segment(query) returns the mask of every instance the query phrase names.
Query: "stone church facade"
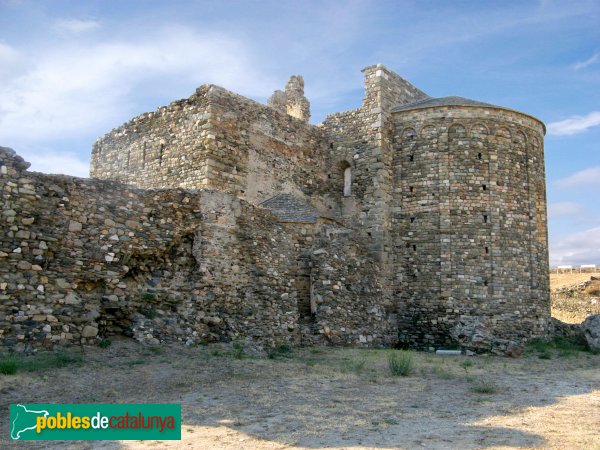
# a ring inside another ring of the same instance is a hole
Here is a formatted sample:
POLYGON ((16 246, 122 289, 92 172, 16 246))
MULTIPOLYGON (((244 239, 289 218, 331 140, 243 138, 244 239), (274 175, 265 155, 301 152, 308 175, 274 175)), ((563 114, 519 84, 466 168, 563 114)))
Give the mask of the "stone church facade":
POLYGON ((330 343, 344 345, 406 345, 420 349, 457 345, 475 350, 503 352, 512 344, 547 335, 550 325, 546 208, 543 142, 545 127, 541 121, 524 113, 459 97, 432 98, 381 64, 365 68, 365 96, 360 108, 328 116, 321 125, 309 125, 310 111, 302 77, 295 76, 263 105, 213 85, 202 86, 189 98, 137 117, 99 139, 92 149, 91 180, 28 173, 17 156, 5 149, 3 158, 4 210, 10 209, 13 229, 2 241, 3 302, 15 306, 0 312, 4 345, 25 347, 42 343, 90 342, 119 332, 140 340, 194 342, 241 339, 261 345, 330 343), (18 185, 23 179, 39 198, 40 209, 52 207, 58 210, 25 226, 22 219, 32 215, 18 185), (22 301, 33 302, 19 286, 31 286, 47 308, 19 309, 22 301), (8 275, 17 265, 43 268, 31 277, 8 275), (15 256, 13 247, 28 233, 37 237, 15 256), (43 247, 54 246, 51 257, 38 241, 47 234, 43 247), (76 247, 65 247, 64 239, 76 240, 76 247), (62 238, 50 227, 67 230, 62 238))

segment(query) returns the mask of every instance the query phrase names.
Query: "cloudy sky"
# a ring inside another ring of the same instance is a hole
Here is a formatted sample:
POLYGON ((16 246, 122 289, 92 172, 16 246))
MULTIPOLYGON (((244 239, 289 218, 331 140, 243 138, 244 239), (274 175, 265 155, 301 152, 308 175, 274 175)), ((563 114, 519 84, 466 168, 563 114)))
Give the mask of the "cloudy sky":
POLYGON ((359 1, 173 1, 132 0, 48 1, 0 0, 0 145, 12 147, 32 163, 32 170, 87 176, 92 141, 133 116, 192 94, 197 86, 212 82, 262 102, 276 89, 283 87, 290 74, 303 74, 315 124, 321 121, 327 113, 359 107, 363 94, 361 67, 382 62, 432 96, 458 95, 521 110, 542 119, 549 127, 545 142, 552 264, 600 263, 600 29, 600 0, 478 1, 429 1, 425 0, 359 1))

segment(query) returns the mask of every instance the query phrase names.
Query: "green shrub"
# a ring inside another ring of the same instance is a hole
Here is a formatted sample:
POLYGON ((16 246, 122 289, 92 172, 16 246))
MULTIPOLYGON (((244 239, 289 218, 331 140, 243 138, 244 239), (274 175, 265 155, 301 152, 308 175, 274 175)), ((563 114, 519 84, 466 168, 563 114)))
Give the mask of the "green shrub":
POLYGON ((553 342, 556 349, 566 351, 582 351, 586 352, 590 350, 588 343, 583 334, 573 335, 575 336, 565 337, 555 337, 552 342, 553 342))
POLYGON ((531 353, 537 353, 540 359, 551 359, 555 356, 571 356, 579 352, 588 352, 593 353, 586 340, 583 335, 576 335, 572 336, 566 337, 559 336, 555 337, 551 340, 535 339, 531 341, 527 344, 527 351, 531 353))
POLYGON ((155 308, 153 307, 149 308, 140 310, 141 314, 145 316, 147 318, 151 320, 155 319, 157 316, 157 312, 155 308))
POLYGON ((455 378, 455 376, 453 373, 438 365, 434 365, 431 370, 433 374, 442 379, 449 380, 455 378))
POLYGON ((151 301, 155 299, 157 295, 151 292, 146 292, 142 294, 142 300, 147 301, 151 301))
POLYGON ((545 351, 548 347, 550 342, 542 339, 534 339, 527 343, 526 349, 533 352, 540 352, 545 351))
POLYGON ((7 375, 11 375, 16 373, 18 365, 17 360, 14 356, 4 356, 0 358, 0 374, 7 375))
POLYGON ((99 341, 98 346, 103 349, 109 348, 112 343, 109 339, 103 339, 99 341))
POLYGON ((413 369, 414 361, 413 354, 409 351, 402 350, 391 352, 388 356, 388 366, 392 375, 395 376, 408 376, 413 369))
POLYGON ((362 372, 366 364, 366 360, 364 357, 359 359, 352 358, 348 360, 343 361, 342 364, 341 369, 343 373, 353 372, 358 374, 358 373, 362 372))
POLYGON ((54 363, 55 367, 64 367, 68 365, 72 365, 82 363, 83 359, 82 355, 77 353, 71 353, 63 351, 55 351, 54 354, 54 363))
POLYGON ((236 359, 243 359, 244 355, 244 347, 242 343, 240 342, 234 342, 232 345, 232 353, 231 351, 232 356, 236 359))
POLYGON ((281 344, 277 346, 272 348, 267 351, 267 355, 269 359, 288 358, 292 357, 292 349, 289 345, 285 344, 281 344))
POLYGON ((161 354, 163 350, 163 349, 161 346, 157 345, 153 345, 148 347, 148 352, 155 354, 161 354))
POLYGON ((471 389, 474 392, 482 394, 492 394, 497 393, 501 390, 497 385, 490 380, 480 378, 475 380, 474 379, 471 389))
POLYGON ((23 370, 32 372, 49 369, 50 368, 59 368, 71 365, 80 364, 83 360, 83 356, 78 353, 67 352, 62 350, 56 350, 58 351, 40 353, 33 356, 14 358, 15 370, 23 370))
POLYGON ((146 363, 147 362, 143 359, 139 358, 140 359, 135 359, 127 362, 128 366, 131 367, 135 366, 136 365, 142 365, 146 363))
POLYGON ((466 372, 468 372, 468 368, 472 367, 474 364, 473 360, 469 359, 465 359, 460 362, 460 366, 464 368, 466 372))

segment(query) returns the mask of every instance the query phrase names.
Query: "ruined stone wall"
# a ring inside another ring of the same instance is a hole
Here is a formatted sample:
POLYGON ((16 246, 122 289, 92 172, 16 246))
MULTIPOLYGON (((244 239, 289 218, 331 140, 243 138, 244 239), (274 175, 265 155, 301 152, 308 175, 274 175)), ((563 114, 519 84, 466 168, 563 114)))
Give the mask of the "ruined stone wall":
POLYGON ((208 85, 200 88, 189 98, 140 116, 118 128, 97 141, 92 151, 91 177, 105 179, 114 179, 142 188, 210 188, 220 190, 257 204, 281 192, 292 193, 302 198, 314 196, 317 207, 326 212, 330 208, 315 193, 323 193, 325 189, 325 172, 323 155, 326 146, 321 129, 269 107, 255 102, 216 86, 208 85))
POLYGON ((212 114, 219 119, 211 123, 212 131, 216 138, 213 146, 209 151, 208 165, 215 168, 211 173, 210 186, 237 196, 255 204, 281 193, 289 193, 313 203, 321 212, 329 212, 325 199, 327 189, 325 163, 323 156, 326 151, 326 143, 321 129, 269 107, 244 98, 222 89, 214 92, 210 100, 212 114))
POLYGON ((122 125, 96 141, 92 150, 90 174, 93 178, 117 180, 141 188, 198 188, 207 187, 209 178, 208 152, 216 138, 211 129, 211 120, 216 120, 209 107, 209 93, 217 89, 215 86, 206 85, 201 87, 188 99, 176 101, 167 106, 160 107, 156 111, 143 114, 122 125))
POLYGON ((362 106, 357 109, 328 116, 323 124, 329 143, 329 172, 332 191, 338 192, 344 213, 344 217, 365 228, 372 238, 371 250, 384 265, 389 264, 389 253, 391 249, 387 232, 391 223, 389 205, 392 197, 391 160, 393 153, 391 148, 394 126, 391 120, 391 111, 393 107, 427 97, 424 93, 379 63, 362 70, 365 76, 365 95, 362 106), (352 171, 352 197, 342 198, 344 169, 349 166, 352 171))
POLYGON ((3 228, 0 245, 0 341, 5 346, 20 350, 41 345, 93 342, 100 336, 124 334, 150 342, 169 341, 193 342, 250 338, 259 342, 298 341, 296 295, 287 276, 289 256, 293 255, 295 238, 278 225, 271 213, 219 192, 174 190, 142 191, 113 182, 29 173, 20 170, 14 156, 3 152, 1 159, 4 173, 0 178, 3 228))
POLYGON ((303 341, 359 346, 374 345, 394 345, 397 339, 396 307, 386 288, 387 276, 373 259, 367 249, 357 244, 356 232, 348 229, 330 229, 323 230, 316 238, 311 252, 312 262, 311 278, 312 282, 312 295, 315 311, 312 321, 312 327, 318 332, 312 336, 304 334, 303 341))
POLYGON ((290 77, 284 91, 276 90, 268 100, 267 104, 272 108, 308 123, 310 116, 310 104, 304 93, 304 81, 302 76, 295 75, 290 77))
POLYGON ((464 107, 436 107, 395 113, 395 206, 399 212, 395 215, 397 294, 402 299, 399 310, 401 338, 412 345, 427 346, 455 343, 473 347, 503 349, 512 340, 519 341, 546 334, 550 322, 544 164, 542 145, 544 130, 540 122, 522 114, 500 109, 464 107))
POLYGON ((549 297, 546 209, 542 124, 528 115, 463 99, 469 104, 394 110, 428 96, 382 65, 365 67, 365 96, 361 108, 329 116, 319 127, 308 124, 309 110, 301 77, 292 77, 285 92, 277 91, 265 106, 213 85, 202 86, 189 98, 140 116, 109 133, 93 146, 91 174, 100 181, 29 174, 15 155, 5 152, 2 165, 3 218, 9 227, 2 239, 0 324, 6 345, 26 347, 28 343, 79 342, 114 333, 130 334, 141 340, 174 340, 183 341, 247 339, 271 345, 276 342, 367 345, 389 343, 399 328, 403 342, 420 347, 460 344, 467 348, 503 350, 513 341, 544 335, 549 325, 549 297), (283 192, 317 208, 317 223, 277 223, 277 216, 255 206, 283 192))
POLYGON ((380 63, 363 69, 365 80, 365 95, 362 106, 357 109, 328 116, 323 124, 329 143, 328 166, 329 170, 330 192, 340 204, 341 216, 349 223, 363 232, 365 241, 372 255, 378 262, 387 280, 384 284, 384 289, 390 294, 395 277, 393 263, 393 240, 389 233, 392 225, 392 217, 398 207, 393 206, 393 161, 394 153, 392 146, 394 131, 391 110, 398 105, 412 102, 428 96, 380 63), (349 166, 352 174, 352 196, 343 197, 344 171, 349 166))
MULTIPOLYGON (((326 236, 341 227, 331 222, 323 231, 314 224, 280 224, 272 213, 222 192, 206 190, 139 190, 114 181, 90 180, 26 172, 28 165, 10 150, 1 150, 0 155, 1 216, 4 226, 0 241, 0 345, 19 351, 58 344, 92 343, 120 334, 153 343, 172 341, 190 344, 201 342, 240 340, 269 346, 284 342, 292 344, 316 342, 323 336, 326 324, 333 323, 347 331, 342 342, 370 345, 383 342, 384 327, 369 329, 378 314, 367 309, 382 300, 374 294, 378 282, 366 255, 356 253, 346 264, 334 263, 328 275, 333 282, 353 285, 352 302, 326 298, 323 308, 334 308, 336 315, 315 326, 302 329, 300 299, 311 301, 311 272, 313 265, 309 257, 307 268, 308 283, 298 280, 297 262, 316 249, 314 236, 326 236), (372 335, 368 342, 359 337, 372 335)), ((347 246, 361 247, 357 236, 349 231, 347 246)), ((319 249, 339 245, 333 240, 318 241, 319 249)), ((315 319, 325 314, 319 305, 315 319)))

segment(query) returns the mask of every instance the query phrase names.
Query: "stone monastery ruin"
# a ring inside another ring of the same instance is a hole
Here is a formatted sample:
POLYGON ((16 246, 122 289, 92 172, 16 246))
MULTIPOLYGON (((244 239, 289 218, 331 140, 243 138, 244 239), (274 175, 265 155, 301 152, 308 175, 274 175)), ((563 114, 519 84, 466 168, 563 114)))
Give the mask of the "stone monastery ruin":
POLYGON ((266 106, 213 85, 203 85, 190 97, 137 117, 98 140, 92 150, 91 179, 27 172, 28 164, 7 147, 0 150, 3 231, 0 238, 0 345, 20 351, 57 344, 92 343, 119 333, 145 342, 179 342, 190 345, 202 342, 244 340, 257 346, 327 344, 366 346, 401 344, 422 349, 456 345, 478 351, 504 352, 509 347, 549 333, 550 321, 546 211, 542 121, 517 111, 459 97, 432 98, 380 64, 364 68, 365 96, 360 108, 328 116, 321 125, 311 125, 302 77, 292 76, 284 91, 276 91, 266 106))

